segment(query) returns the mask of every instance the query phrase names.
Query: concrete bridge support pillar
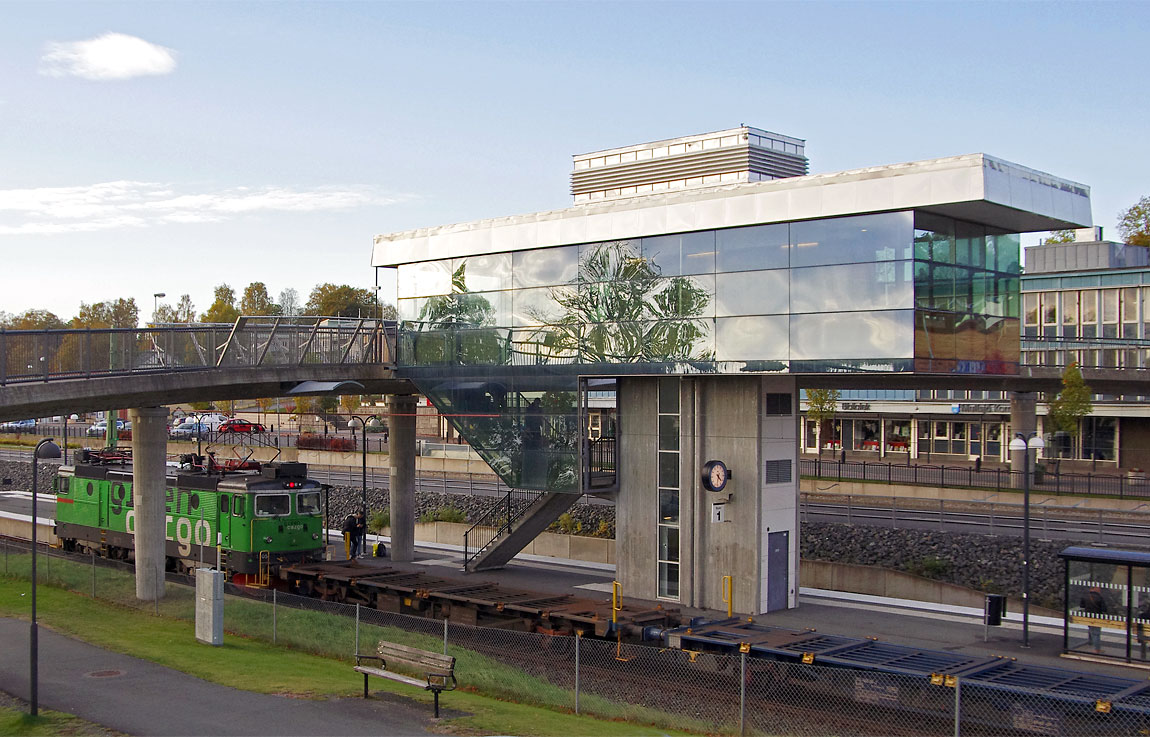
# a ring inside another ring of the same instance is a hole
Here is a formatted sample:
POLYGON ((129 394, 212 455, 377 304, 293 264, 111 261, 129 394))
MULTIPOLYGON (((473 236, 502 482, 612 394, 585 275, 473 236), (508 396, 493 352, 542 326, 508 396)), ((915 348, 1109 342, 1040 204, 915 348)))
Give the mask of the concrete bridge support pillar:
MULTIPOLYGON (((1015 433, 1021 433, 1025 435, 1037 429, 1036 408, 1037 400, 1035 392, 1011 392, 1011 428, 1009 437, 1003 439, 1007 444, 1015 437, 1015 433)), ((1023 473, 1023 460, 1025 451, 1010 451, 1011 471, 1023 473)), ((1032 450, 1032 456, 1031 461, 1035 461, 1032 450)), ((1033 469, 1033 463, 1029 466, 1033 469)))
POLYGON ((166 517, 166 454, 167 440, 166 419, 169 413, 165 407, 136 408, 129 412, 132 422, 133 490, 136 572, 136 595, 139 600, 150 601, 164 598, 166 517))
POLYGON ((389 462, 391 537, 391 558, 398 562, 412 562, 414 555, 416 453, 415 430, 416 398, 410 395, 391 395, 388 400, 389 416, 389 462))

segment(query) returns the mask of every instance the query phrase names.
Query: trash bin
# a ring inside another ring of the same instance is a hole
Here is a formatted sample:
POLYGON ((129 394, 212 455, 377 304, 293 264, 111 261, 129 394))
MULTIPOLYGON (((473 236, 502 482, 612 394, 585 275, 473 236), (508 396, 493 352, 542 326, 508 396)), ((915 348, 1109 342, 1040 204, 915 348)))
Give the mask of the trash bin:
POLYGON ((985 604, 985 623, 990 626, 999 626, 1006 614, 1006 596, 997 594, 987 594, 985 604))
POLYGON ((373 545, 373 557, 386 557, 387 553, 384 543, 380 542, 373 545))

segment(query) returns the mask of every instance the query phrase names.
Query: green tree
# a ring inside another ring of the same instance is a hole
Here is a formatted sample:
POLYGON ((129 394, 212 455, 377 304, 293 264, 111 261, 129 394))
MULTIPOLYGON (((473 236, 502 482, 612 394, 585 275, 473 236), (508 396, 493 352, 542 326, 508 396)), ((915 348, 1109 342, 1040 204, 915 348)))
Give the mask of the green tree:
POLYGON ((356 288, 348 285, 337 285, 325 283, 315 287, 310 294, 308 303, 303 307, 305 314, 316 316, 341 317, 375 317, 378 313, 373 290, 356 288))
POLYGON ((281 315, 281 307, 272 301, 265 284, 261 282, 252 282, 245 290, 240 305, 241 314, 254 316, 265 315, 281 315))
POLYGON ((1150 196, 1144 196, 1136 203, 1126 210, 1119 213, 1118 229, 1124 242, 1133 245, 1150 246, 1150 196))
POLYGON ((158 305, 153 315, 152 324, 156 325, 182 322, 178 319, 178 314, 176 308, 164 303, 158 305))
POLYGON ((361 406, 361 395, 346 394, 339 397, 339 404, 346 410, 348 414, 354 414, 361 406))
POLYGON ((1048 403, 1048 417, 1059 431, 1067 433, 1075 444, 1077 443, 1081 419, 1092 413, 1093 408, 1091 400, 1092 392, 1085 382, 1080 369, 1076 362, 1071 362, 1064 371, 1062 377, 1062 389, 1048 403))
POLYGON ((65 328, 66 324, 60 318, 50 311, 42 309, 30 309, 18 315, 9 315, 5 313, 0 316, 0 327, 13 330, 44 330, 65 328))
POLYGON ((1072 229, 1051 231, 1049 236, 1041 241, 1040 245, 1060 244, 1065 243, 1071 243, 1075 241, 1075 231, 1072 229))
POLYGON ((298 292, 293 288, 284 288, 279 294, 278 299, 282 315, 289 316, 299 315, 300 311, 300 306, 298 292))
POLYGON ((78 315, 71 320, 71 328, 138 328, 139 311, 134 298, 125 299, 120 298, 113 301, 98 302, 93 304, 82 303, 78 315))
POLYGON ((808 405, 807 418, 816 423, 816 441, 818 445, 818 451, 820 458, 823 444, 822 439, 823 426, 833 420, 836 414, 840 393, 838 389, 807 389, 806 392, 808 405))
POLYGON ((196 313, 191 299, 189 294, 182 294, 175 308, 177 322, 186 323, 190 323, 194 322, 196 313))
POLYGON ((293 413, 296 417, 298 426, 300 432, 304 432, 304 421, 307 416, 313 413, 314 407, 314 398, 307 396, 298 396, 293 399, 295 403, 293 413))
POLYGON ((216 287, 214 291, 214 302, 202 316, 201 321, 211 323, 234 323, 241 314, 235 304, 235 291, 225 283, 216 287))

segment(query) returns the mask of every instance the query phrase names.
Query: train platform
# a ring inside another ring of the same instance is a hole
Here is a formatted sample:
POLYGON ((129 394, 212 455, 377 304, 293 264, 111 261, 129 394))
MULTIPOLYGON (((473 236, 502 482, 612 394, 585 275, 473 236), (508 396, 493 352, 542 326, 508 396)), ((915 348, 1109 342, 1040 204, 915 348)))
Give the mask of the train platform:
MULTIPOLYGON (((1063 634, 1062 619, 1031 612, 1028 647, 1023 647, 1022 614, 1018 611, 1009 611, 1002 626, 984 627, 979 609, 808 588, 801 588, 799 608, 753 617, 758 624, 795 630, 813 629, 821 633, 878 640, 927 650, 955 652, 973 656, 1005 656, 1026 664, 1135 679, 1150 679, 1150 670, 1107 662, 1083 661, 1061 657, 1063 634)), ((387 558, 361 558, 362 564, 426 571, 443 578, 457 578, 471 582, 490 581, 507 588, 550 593, 568 593, 575 597, 609 602, 615 566, 537 556, 518 556, 504 569, 474 573, 462 572, 462 546, 418 543, 413 563, 396 563, 387 558)), ((685 618, 700 617, 713 621, 727 618, 727 611, 686 608, 667 602, 646 602, 630 597, 623 590, 624 601, 642 610, 659 606, 679 609, 685 618)), ((1074 626, 1071 631, 1071 644, 1087 640, 1086 628, 1074 626)), ((383 541, 390 551, 390 538, 371 535, 368 543, 383 541)), ((338 557, 343 558, 342 541, 338 548, 338 557)))

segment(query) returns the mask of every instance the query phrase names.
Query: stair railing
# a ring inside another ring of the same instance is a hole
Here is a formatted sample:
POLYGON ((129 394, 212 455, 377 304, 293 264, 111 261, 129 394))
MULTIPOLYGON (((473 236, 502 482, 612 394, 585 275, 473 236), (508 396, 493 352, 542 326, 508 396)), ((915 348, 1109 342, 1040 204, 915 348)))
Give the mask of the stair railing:
POLYGON ((523 517, 531 507, 545 492, 529 490, 510 489, 502 500, 488 509, 478 519, 464 534, 464 569, 466 570, 476 558, 502 536, 510 531, 514 523, 523 517))

